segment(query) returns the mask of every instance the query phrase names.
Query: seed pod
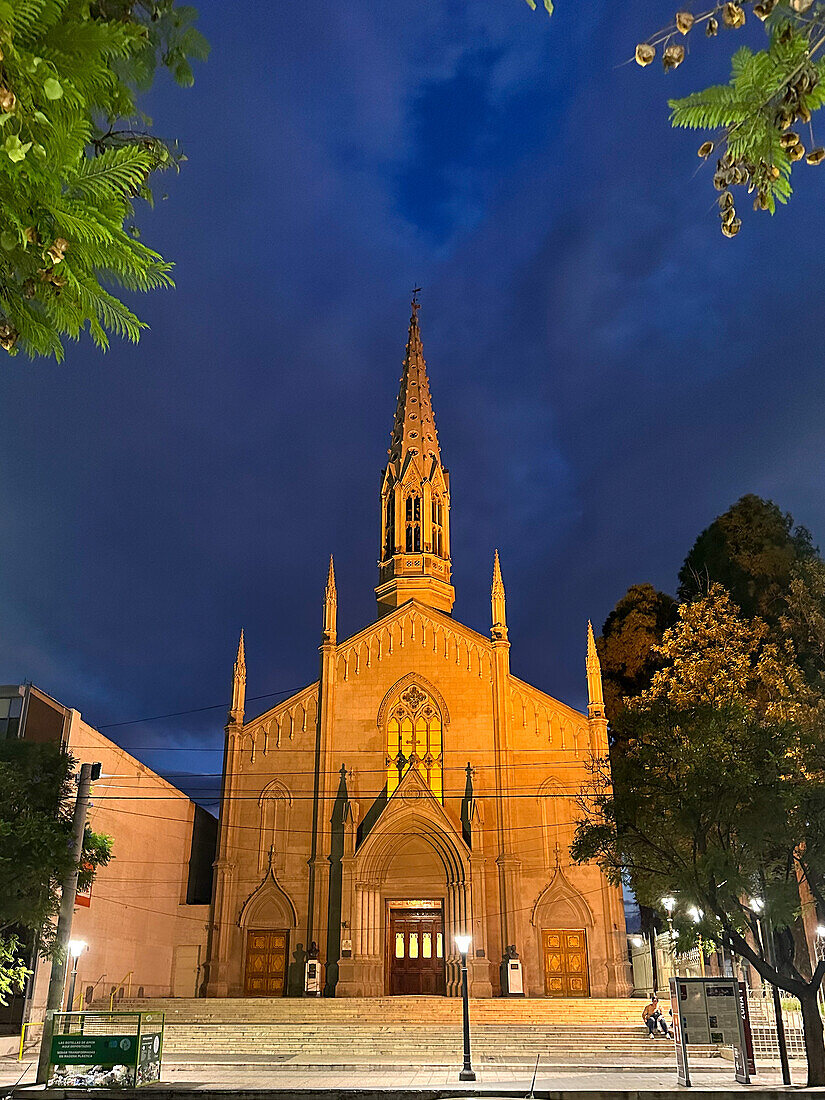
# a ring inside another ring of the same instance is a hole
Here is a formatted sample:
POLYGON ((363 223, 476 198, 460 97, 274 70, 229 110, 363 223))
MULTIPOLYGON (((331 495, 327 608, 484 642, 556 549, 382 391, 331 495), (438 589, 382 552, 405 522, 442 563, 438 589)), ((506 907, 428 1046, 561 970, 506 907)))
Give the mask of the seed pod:
POLYGON ((705 159, 710 156, 713 151, 714 146, 712 141, 706 141, 699 147, 697 155, 701 158, 705 159))
POLYGON ((26 239, 29 243, 37 243, 39 238, 36 230, 32 225, 24 230, 24 235, 26 239))
POLYGON ((800 143, 788 150, 788 154, 789 158, 792 162, 796 162, 802 159, 805 155, 805 147, 800 143))
POLYGON ((718 34, 719 26, 718 20, 714 17, 709 17, 706 27, 706 37, 712 37, 718 34))
POLYGON ((20 335, 10 322, 4 322, 0 324, 0 347, 7 351, 11 351, 14 347, 20 335))
POLYGON ((720 172, 716 172, 713 178, 713 185, 717 191, 725 191, 728 183, 726 173, 720 172))
POLYGON ((781 174, 779 167, 775 165, 771 165, 769 169, 769 175, 771 179, 775 180, 779 178, 781 174))
POLYGON ((813 166, 821 164, 825 158, 825 148, 821 147, 818 147, 810 151, 806 158, 808 164, 813 166))
POLYGON ((723 211, 721 215, 722 223, 724 225, 730 225, 736 218, 736 211, 734 206, 730 206, 723 211))
POLYGON ((738 234, 741 228, 741 220, 736 219, 729 224, 723 224, 722 229, 723 235, 728 238, 733 238, 738 234))
POLYGON ((813 5, 813 0, 789 0, 790 6, 797 14, 804 14, 813 5))
POLYGON ((745 13, 743 8, 737 3, 727 2, 723 9, 723 21, 725 25, 731 28, 739 28, 745 24, 745 13))
POLYGON ((734 203, 733 194, 729 191, 725 191, 719 196, 718 203, 721 210, 724 211, 733 207, 734 203))
POLYGON ((797 118, 802 122, 806 124, 811 121, 811 112, 806 106, 800 105, 797 111, 797 118))
POLYGON ((9 89, 4 87, 0 87, 0 109, 4 112, 11 112, 14 110, 16 103, 16 98, 13 92, 9 89))
POLYGON ((674 44, 665 48, 663 55, 663 67, 665 72, 671 71, 680 65, 684 59, 685 55, 685 51, 684 46, 674 44))
POLYGON ((755 5, 753 10, 755 15, 763 22, 769 17, 776 4, 776 0, 762 0, 762 2, 755 5))
POLYGON ((765 211, 769 209, 769 197, 767 192, 763 191, 759 191, 754 201, 754 211, 765 211))
POLYGON ((640 66, 645 67, 651 63, 655 57, 656 52, 655 47, 647 43, 641 43, 636 47, 635 56, 635 60, 640 66))
POLYGON ((800 139, 798 134, 792 131, 782 135, 780 138, 780 143, 781 147, 786 149, 791 148, 799 143, 800 139))
POLYGON ((677 28, 683 35, 688 34, 695 22, 695 18, 692 13, 685 11, 681 11, 676 14, 675 20, 677 28))

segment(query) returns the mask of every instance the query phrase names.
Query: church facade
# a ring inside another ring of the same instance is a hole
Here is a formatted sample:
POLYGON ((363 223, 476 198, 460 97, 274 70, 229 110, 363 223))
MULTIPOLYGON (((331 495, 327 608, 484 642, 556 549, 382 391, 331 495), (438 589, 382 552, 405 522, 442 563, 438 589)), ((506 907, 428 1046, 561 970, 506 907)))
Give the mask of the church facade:
POLYGON ((575 799, 591 758, 608 752, 599 660, 589 623, 587 637, 588 715, 582 714, 511 674, 504 585, 497 551, 493 563, 490 636, 483 636, 452 618, 449 475, 442 462, 414 301, 393 430, 380 492, 381 546, 376 621, 346 640, 337 637, 337 593, 332 559, 324 593, 319 679, 258 717, 245 719, 246 672, 243 634, 234 670, 233 699, 226 730, 221 812, 204 993, 209 997, 301 995, 307 949, 316 946, 325 995, 350 997, 401 994, 460 995, 460 962, 454 935, 469 934, 468 976, 471 996, 489 997, 501 993, 503 958, 515 950, 522 963, 526 996, 623 997, 629 990, 623 896, 594 865, 572 866, 569 853, 576 815, 575 799))

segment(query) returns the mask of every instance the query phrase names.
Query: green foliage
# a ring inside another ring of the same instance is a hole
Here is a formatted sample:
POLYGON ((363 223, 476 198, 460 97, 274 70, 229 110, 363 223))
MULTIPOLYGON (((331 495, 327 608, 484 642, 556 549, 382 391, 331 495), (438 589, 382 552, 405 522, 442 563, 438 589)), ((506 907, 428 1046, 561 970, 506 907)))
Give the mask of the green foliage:
MULTIPOLYGON (((552 15, 554 8, 553 0, 543 0, 543 5, 548 15, 552 15)), ((525 0, 534 12, 537 6, 535 0, 525 0)))
MULTIPOLYGON (((59 901, 60 884, 73 866, 69 846, 75 786, 73 780, 74 759, 54 745, 33 743, 23 740, 0 741, 0 934, 23 929, 38 933, 41 950, 47 953, 51 949, 59 901)), ((89 885, 96 868, 106 864, 111 857, 111 839, 87 830, 81 864, 80 885, 89 885)))
POLYGON ((707 591, 711 583, 718 582, 725 588, 747 617, 758 616, 775 629, 785 609, 794 565, 817 558, 810 534, 804 527, 794 525, 793 517, 774 503, 749 493, 715 519, 698 537, 680 569, 678 595, 680 600, 688 601, 707 591))
POLYGON ((637 695, 649 686, 654 673, 662 664, 652 648, 661 642, 666 629, 674 623, 676 616, 676 602, 669 595, 658 591, 650 584, 632 585, 606 618, 598 645, 604 684, 605 702, 608 719, 613 722, 623 708, 625 698, 637 695))
POLYGON ((7 998, 9 994, 19 993, 24 990, 27 977, 31 973, 27 968, 21 958, 21 946, 17 936, 0 936, 0 1005, 8 1005, 7 998))
POLYGON ((596 861, 615 884, 628 877, 641 904, 662 910, 661 898, 671 894, 680 901, 674 916, 681 951, 701 940, 734 949, 764 977, 801 998, 811 1084, 825 1082, 825 1052, 816 994, 825 972, 825 961, 812 974, 806 949, 794 952, 795 937, 803 943, 800 884, 822 905, 825 898, 825 728, 789 647, 783 650, 767 639, 767 627, 758 619, 746 619, 718 583, 697 600, 680 606, 678 622, 667 630, 656 651, 662 662, 648 689, 627 703, 614 722, 622 751, 593 764, 592 781, 579 800, 582 816, 570 851, 577 862, 596 861), (758 896, 784 947, 775 966, 758 952, 757 916, 749 901, 758 896))
POLYGON ((107 348, 110 332, 137 342, 144 324, 109 288, 143 291, 171 285, 170 266, 158 253, 139 242, 131 229, 135 198, 151 199, 149 183, 155 172, 180 164, 176 149, 149 133, 150 120, 138 115, 135 95, 150 86, 159 64, 169 69, 181 85, 193 83, 190 59, 205 59, 209 46, 193 26, 196 10, 161 0, 0 0, 0 346, 13 355, 21 345, 29 355, 52 355, 62 361, 64 337, 78 339, 86 329, 99 347, 107 348))

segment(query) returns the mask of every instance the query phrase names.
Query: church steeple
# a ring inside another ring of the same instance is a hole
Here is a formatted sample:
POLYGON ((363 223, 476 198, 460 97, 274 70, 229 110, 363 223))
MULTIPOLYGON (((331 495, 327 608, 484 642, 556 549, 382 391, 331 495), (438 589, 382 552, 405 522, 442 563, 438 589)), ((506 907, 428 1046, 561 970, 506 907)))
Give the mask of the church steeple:
POLYGON ((419 303, 414 295, 407 343, 386 469, 383 473, 381 496, 381 539, 379 584, 376 590, 379 614, 385 614, 412 598, 449 613, 454 603, 449 544, 449 474, 442 464, 418 319, 419 303))

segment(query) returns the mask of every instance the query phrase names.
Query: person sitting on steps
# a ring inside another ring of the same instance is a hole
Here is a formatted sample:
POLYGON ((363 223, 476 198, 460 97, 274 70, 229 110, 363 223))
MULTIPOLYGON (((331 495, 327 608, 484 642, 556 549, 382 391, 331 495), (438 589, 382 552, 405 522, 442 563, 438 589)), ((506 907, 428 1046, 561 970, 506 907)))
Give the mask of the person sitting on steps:
POLYGON ((670 1037, 670 1031, 666 1020, 662 1012, 657 995, 653 994, 650 1001, 644 1008, 642 1014, 642 1018, 648 1029, 650 1039, 654 1039, 660 1030, 666 1037, 670 1037))

